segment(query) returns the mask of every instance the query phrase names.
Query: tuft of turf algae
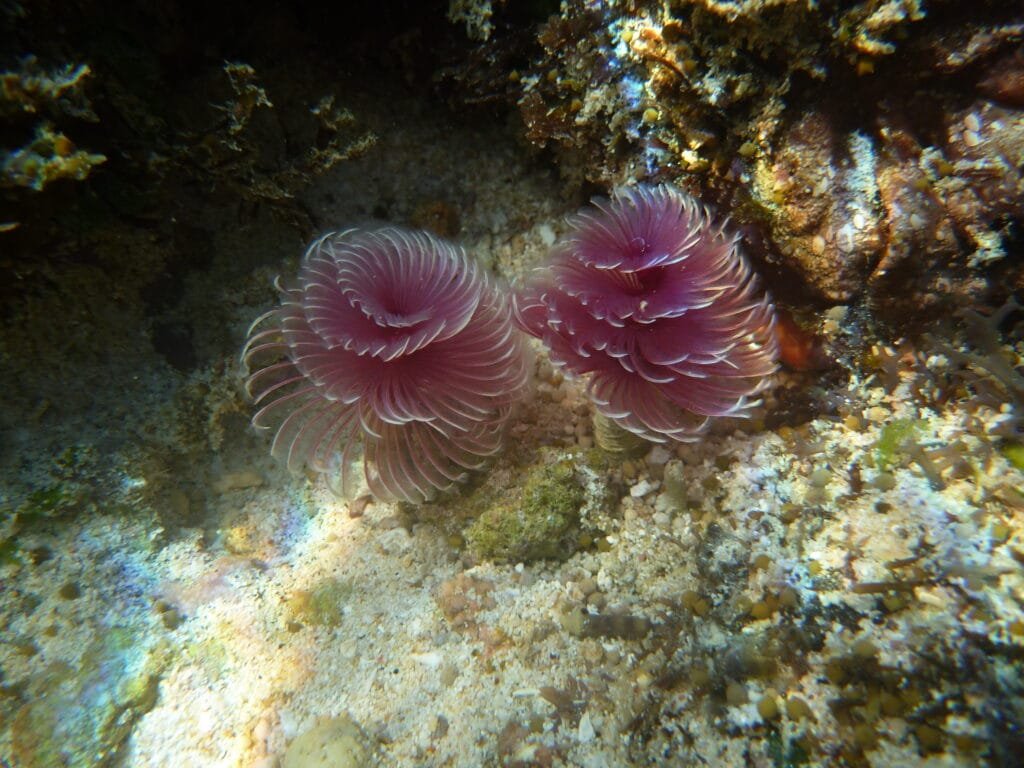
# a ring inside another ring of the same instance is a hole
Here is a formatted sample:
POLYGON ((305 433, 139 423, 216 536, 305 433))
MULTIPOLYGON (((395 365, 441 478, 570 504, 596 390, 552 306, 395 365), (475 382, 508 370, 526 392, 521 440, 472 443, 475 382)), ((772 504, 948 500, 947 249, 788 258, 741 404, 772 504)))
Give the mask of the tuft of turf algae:
POLYGON ((899 419, 885 424, 875 445, 875 465, 880 470, 889 469, 896 461, 898 453, 902 451, 903 444, 909 440, 913 440, 925 425, 924 420, 912 419, 899 419))
POLYGON ((506 497, 493 500, 467 530, 465 537, 471 552, 480 558, 514 562, 522 562, 550 558, 566 558, 574 552, 578 543, 580 511, 586 500, 586 492, 572 462, 565 460, 549 463, 542 459, 528 469, 521 491, 506 497))

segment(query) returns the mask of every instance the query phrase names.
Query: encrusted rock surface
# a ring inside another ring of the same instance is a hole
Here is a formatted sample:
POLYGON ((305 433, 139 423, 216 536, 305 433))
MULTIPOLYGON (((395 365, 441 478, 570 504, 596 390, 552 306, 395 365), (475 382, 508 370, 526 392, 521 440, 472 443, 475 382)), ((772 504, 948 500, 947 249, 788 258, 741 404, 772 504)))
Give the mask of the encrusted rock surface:
POLYGON ((787 3, 686 0, 673 3, 568 3, 537 30, 533 49, 521 37, 496 31, 465 71, 452 75, 471 98, 511 101, 519 109, 529 141, 556 151, 562 172, 573 185, 589 181, 610 187, 627 179, 672 179, 719 203, 754 233, 765 262, 776 266, 788 292, 793 275, 804 285, 796 300, 839 303, 865 297, 879 306, 894 298, 904 306, 970 303, 984 286, 972 278, 996 272, 1003 288, 1022 284, 1020 263, 1000 263, 1018 247, 1022 213, 1021 52, 1024 28, 1009 5, 982 2, 983 14, 949 3, 887 2, 828 6, 787 3), (532 55, 529 65, 480 82, 480 60, 507 61, 513 48, 532 55))

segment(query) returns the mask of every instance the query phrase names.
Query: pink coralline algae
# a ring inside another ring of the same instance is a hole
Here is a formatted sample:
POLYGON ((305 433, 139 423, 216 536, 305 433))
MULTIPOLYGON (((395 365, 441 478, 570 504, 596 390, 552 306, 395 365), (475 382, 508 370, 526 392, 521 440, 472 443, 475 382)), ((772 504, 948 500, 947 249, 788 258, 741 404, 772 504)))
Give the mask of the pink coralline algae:
POLYGON ((573 375, 589 375, 588 389, 598 411, 627 431, 654 442, 695 440, 714 416, 747 416, 777 365, 774 309, 740 250, 737 238, 712 222, 708 211, 690 196, 669 185, 618 189, 609 201, 597 202, 570 219, 568 233, 555 245, 550 264, 535 275, 516 296, 516 317, 521 327, 544 342, 554 363, 573 375))
POLYGON ((295 472, 307 467, 326 475, 336 490, 351 497, 365 486, 377 499, 422 502, 463 479, 501 449, 507 418, 526 386, 527 367, 523 343, 513 324, 509 302, 485 271, 461 249, 426 233, 386 228, 374 231, 351 230, 326 234, 308 247, 295 285, 279 288, 282 304, 253 323, 242 358, 252 372, 246 386, 260 408, 252 420, 256 426, 276 430, 271 452, 295 472))

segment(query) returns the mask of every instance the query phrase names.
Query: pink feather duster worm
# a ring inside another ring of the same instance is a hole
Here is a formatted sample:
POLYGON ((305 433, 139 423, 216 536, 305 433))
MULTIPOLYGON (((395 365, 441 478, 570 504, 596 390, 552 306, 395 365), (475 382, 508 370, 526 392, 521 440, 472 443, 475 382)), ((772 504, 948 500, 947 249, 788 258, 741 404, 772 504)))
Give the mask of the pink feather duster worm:
POLYGON ((253 424, 275 431, 271 452, 296 472, 305 466, 327 475, 334 488, 350 498, 364 485, 377 499, 422 502, 463 479, 500 450, 510 410, 526 389, 527 368, 522 341, 512 322, 510 303, 484 270, 461 249, 423 232, 389 228, 372 231, 351 230, 323 235, 307 249, 296 284, 279 288, 282 305, 258 319, 250 330, 242 359, 251 372, 246 386, 259 408, 253 424))
POLYGON ((713 223, 707 210, 696 200, 671 185, 623 188, 569 219, 570 231, 555 245, 549 265, 537 273, 515 297, 515 314, 521 327, 544 342, 554 363, 573 375, 589 375, 588 391, 599 412, 629 432, 655 442, 695 440, 713 416, 746 416, 775 369, 778 352, 774 332, 774 309, 740 250, 738 238, 713 223))

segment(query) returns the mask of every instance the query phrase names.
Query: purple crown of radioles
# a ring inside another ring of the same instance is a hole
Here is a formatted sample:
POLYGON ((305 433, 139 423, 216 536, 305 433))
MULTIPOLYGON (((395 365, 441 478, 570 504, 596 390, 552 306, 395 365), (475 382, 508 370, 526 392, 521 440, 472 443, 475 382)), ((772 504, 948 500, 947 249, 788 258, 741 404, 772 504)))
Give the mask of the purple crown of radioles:
POLYGON ((545 343, 553 363, 571 374, 588 376, 588 391, 598 411, 628 431, 651 441, 694 441, 713 416, 747 416, 775 369, 778 352, 774 331, 774 309, 739 248, 738 238, 712 222, 708 210, 692 197, 670 185, 626 187, 570 218, 568 232, 555 244, 548 266, 536 271, 515 295, 515 315, 519 326, 545 343))
POLYGON ((258 319, 250 330, 242 358, 251 372, 246 387, 260 408, 253 418, 254 425, 274 430, 272 452, 296 472, 304 467, 326 474, 335 489, 350 497, 366 487, 378 499, 423 502, 485 464, 501 448, 505 424, 528 379, 523 344, 513 325, 509 300, 482 268, 461 249, 424 232, 385 228, 327 233, 308 247, 295 285, 278 285, 282 305, 258 319))

